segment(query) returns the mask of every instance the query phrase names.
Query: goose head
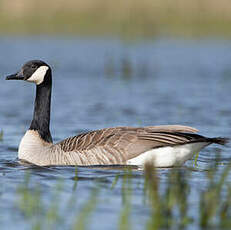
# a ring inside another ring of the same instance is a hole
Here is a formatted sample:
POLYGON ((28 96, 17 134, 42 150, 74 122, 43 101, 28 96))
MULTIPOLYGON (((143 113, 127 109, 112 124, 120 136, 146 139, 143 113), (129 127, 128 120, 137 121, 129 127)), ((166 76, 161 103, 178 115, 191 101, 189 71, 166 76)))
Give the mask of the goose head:
POLYGON ((21 70, 14 74, 10 75, 6 77, 6 80, 22 80, 34 83, 37 85, 41 85, 43 83, 51 83, 51 69, 49 65, 44 62, 40 60, 32 60, 27 62, 22 66, 21 70))

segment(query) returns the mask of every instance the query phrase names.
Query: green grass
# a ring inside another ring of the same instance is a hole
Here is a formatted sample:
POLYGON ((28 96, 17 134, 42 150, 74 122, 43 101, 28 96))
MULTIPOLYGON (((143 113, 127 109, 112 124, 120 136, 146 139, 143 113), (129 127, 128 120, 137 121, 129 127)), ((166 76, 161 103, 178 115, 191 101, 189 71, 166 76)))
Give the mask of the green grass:
POLYGON ((114 35, 127 38, 148 37, 152 37, 158 35, 190 36, 231 36, 230 26, 231 20, 231 5, 229 1, 225 0, 216 1, 212 0, 189 1, 179 0, 163 1, 159 0, 153 1, 147 0, 141 1, 137 0, 129 1, 125 1, 120 0, 115 2, 106 0, 93 1, 89 0, 69 1, 56 3, 56 1, 52 0, 48 2, 44 0, 38 2, 34 0, 29 1, 25 0, 21 0, 19 4, 10 4, 8 0, 0 0, 0 34, 46 34, 50 35, 57 34, 82 35, 114 35))
POLYGON ((39 184, 35 185, 32 181, 29 173, 25 173, 25 177, 24 182, 17 188, 16 205, 16 211, 21 213, 26 222, 30 223, 32 229, 56 229, 57 226, 64 228, 75 229, 88 229, 91 224, 91 215, 97 215, 97 207, 106 202, 110 203, 110 199, 105 201, 99 194, 111 193, 120 187, 121 191, 119 195, 121 198, 120 210, 117 215, 118 219, 117 229, 122 230, 134 229, 131 220, 134 211, 133 200, 133 194, 138 188, 143 190, 143 206, 149 207, 149 212, 146 224, 142 228, 146 230, 173 229, 186 229, 190 228, 203 229, 230 229, 231 225, 231 186, 228 177, 231 172, 231 164, 218 168, 218 164, 216 163, 203 172, 206 180, 206 186, 197 188, 197 203, 192 204, 189 198, 192 191, 193 187, 189 182, 192 177, 192 171, 178 168, 169 170, 165 177, 164 187, 160 175, 161 169, 156 169, 151 165, 146 165, 143 174, 143 178, 139 184, 134 184, 134 171, 125 169, 123 175, 118 174, 109 186, 102 186, 101 182, 96 179, 88 191, 87 198, 84 202, 81 202, 81 198, 76 195, 80 186, 78 176, 77 167, 74 174, 73 192, 67 200, 61 202, 61 195, 64 189, 64 180, 58 180, 49 200, 45 202, 46 192, 44 192, 39 184), (65 216, 73 212, 74 216, 71 223, 67 223, 65 216), (191 205, 198 215, 192 215, 191 210, 191 205))
POLYGON ((98 201, 98 192, 99 192, 98 188, 93 188, 91 192, 88 201, 85 203, 80 211, 80 213, 76 215, 76 220, 73 226, 73 229, 76 230, 82 230, 86 229, 89 222, 88 221, 90 215, 94 210, 98 201))
POLYGON ((132 207, 131 203, 132 195, 132 182, 131 175, 132 177, 132 172, 133 171, 129 170, 124 174, 122 181, 122 205, 123 203, 121 210, 119 218, 119 222, 118 229, 121 230, 128 230, 132 229, 130 222, 130 216, 132 207))
POLYGON ((0 141, 4 140, 3 139, 3 130, 1 130, 0 133, 0 141))

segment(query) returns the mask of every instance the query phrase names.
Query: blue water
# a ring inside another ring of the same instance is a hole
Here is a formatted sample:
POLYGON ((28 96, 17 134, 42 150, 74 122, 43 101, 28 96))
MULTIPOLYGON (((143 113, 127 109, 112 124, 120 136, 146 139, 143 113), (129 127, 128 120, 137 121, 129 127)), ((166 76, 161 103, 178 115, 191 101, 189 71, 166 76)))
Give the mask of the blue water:
MULTIPOLYGON (((33 221, 25 217, 19 207, 18 203, 21 198, 19 189, 25 179, 25 173, 30 172, 30 186, 39 186, 44 207, 48 207, 58 184, 63 184, 56 201, 60 215, 65 219, 53 229, 69 229, 89 197, 93 188, 99 187, 99 200, 88 222, 88 229, 117 229, 118 225, 120 212, 123 207, 121 178, 112 190, 111 187, 117 176, 126 173, 120 168, 78 168, 79 182, 74 181, 75 173, 75 167, 54 167, 42 168, 18 165, 17 160, 17 148, 21 138, 29 126, 32 116, 35 91, 35 86, 26 82, 10 81, 5 81, 4 76, 16 72, 23 63, 31 59, 41 59, 49 63, 53 68, 53 80, 51 130, 54 141, 59 141, 69 136, 75 135, 84 131, 116 126, 137 126, 171 124, 180 124, 193 126, 200 130, 201 134, 211 137, 216 136, 231 136, 231 42, 223 40, 187 40, 165 39, 132 42, 109 39, 94 39, 39 37, 22 37, 18 38, 2 37, 0 41, 0 130, 4 132, 3 139, 0 143, 0 229, 32 229, 33 221), (67 204, 74 196, 76 200, 70 208, 67 204)), ((230 151, 230 145, 223 147, 212 145, 202 151, 198 157, 198 168, 191 169, 193 162, 189 161, 180 169, 187 175, 188 171, 192 175, 188 180, 191 189, 189 196, 192 206, 190 213, 196 220, 197 216, 198 201, 196 195, 199 188, 203 189, 206 185, 205 169, 214 162, 217 153, 219 153, 219 168, 221 169, 231 160, 230 151)), ((132 197, 132 214, 131 219, 132 229, 141 229, 146 226, 146 222, 150 216, 149 207, 143 203, 143 171, 133 170, 133 177, 132 182, 135 188, 132 197)), ((166 176, 175 169, 157 170, 161 183, 165 184, 166 176)))

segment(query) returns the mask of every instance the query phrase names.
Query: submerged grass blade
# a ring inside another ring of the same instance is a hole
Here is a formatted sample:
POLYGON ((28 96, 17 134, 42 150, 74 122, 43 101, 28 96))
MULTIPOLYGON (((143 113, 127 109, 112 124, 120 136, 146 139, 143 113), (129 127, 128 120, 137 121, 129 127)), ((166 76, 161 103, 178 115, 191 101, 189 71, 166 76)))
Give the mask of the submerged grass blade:
POLYGON ((42 222, 41 220, 43 217, 44 209, 44 205, 42 201, 41 195, 41 190, 40 185, 32 186, 30 184, 30 177, 31 177, 29 172, 26 172, 23 184, 19 186, 17 192, 18 192, 19 200, 17 200, 17 206, 20 211, 23 215, 25 219, 31 223, 31 229, 38 229, 38 230, 42 229, 43 220, 42 222))
POLYGON ((130 199, 127 199, 125 204, 124 205, 122 210, 121 211, 119 221, 119 230, 127 230, 132 229, 131 226, 129 219, 130 218, 131 208, 131 203, 130 199))
MULTIPOLYGON (((143 229, 151 230, 168 229, 231 229, 231 187, 230 183, 231 169, 231 163, 225 166, 218 166, 218 161, 206 171, 201 172, 206 176, 204 185, 196 188, 191 185, 191 179, 195 172, 184 168, 162 169, 157 169, 151 165, 146 165, 143 173, 144 177, 139 178, 143 187, 139 187, 138 194, 141 194, 140 200, 140 204, 135 199, 135 205, 140 205, 147 211, 148 220, 143 225, 143 229), (196 192, 197 196, 194 203, 192 205, 192 192, 196 192), (142 203, 142 191, 143 197, 146 202, 142 203), (192 208, 195 212, 192 214, 192 208)), ((90 214, 97 214, 95 210, 97 204, 102 204, 102 200, 99 199, 99 192, 114 193, 115 185, 121 186, 121 192, 117 194, 121 198, 122 204, 121 209, 118 215, 118 229, 123 230, 128 230, 133 228, 132 223, 134 216, 135 207, 133 202, 132 195, 137 196, 137 192, 134 188, 134 175, 132 170, 123 171, 123 176, 116 174, 112 186, 104 186, 100 183, 96 183, 90 192, 89 197, 80 209, 76 203, 78 192, 82 190, 81 183, 77 184, 79 189, 72 189, 70 186, 70 197, 66 197, 68 193, 65 186, 66 181, 58 181, 52 189, 47 201, 46 194, 40 185, 36 185, 31 179, 30 173, 25 173, 24 181, 18 186, 17 193, 17 207, 23 217, 30 225, 30 229, 56 229, 58 225, 61 228, 76 229, 80 230, 89 228, 91 224, 90 214), (70 214, 72 218, 74 213, 76 213, 75 219, 69 218, 69 224, 65 217, 70 214), (61 196, 64 189, 66 199, 61 201, 61 196)), ((74 182, 78 181, 77 169, 74 182)), ((106 200, 113 199, 110 195, 106 200)))
POLYGON ((76 191, 78 182, 78 168, 76 165, 75 170, 75 174, 74 178, 73 178, 75 182, 74 181, 73 191, 76 191))
POLYGON ((112 191, 115 187, 119 179, 120 175, 116 175, 111 186, 112 191))
POLYGON ((75 223, 74 224, 72 228, 74 230, 82 230, 86 229, 86 227, 89 222, 87 222, 88 218, 95 208, 98 201, 99 191, 99 189, 97 188, 93 188, 91 192, 90 196, 88 200, 83 207, 80 213, 77 214, 75 223))
POLYGON ((0 141, 4 140, 3 139, 3 130, 1 130, 0 133, 0 141))
POLYGON ((202 192, 200 195, 200 227, 203 228, 207 228, 212 227, 217 225, 217 221, 219 223, 227 222, 229 215, 224 215, 222 214, 225 209, 230 206, 229 199, 230 201, 230 194, 228 188, 225 194, 224 193, 226 187, 226 183, 225 183, 227 179, 230 174, 231 167, 231 163, 229 163, 222 171, 218 178, 217 177, 217 166, 210 170, 209 170, 207 175, 208 181, 208 186, 207 190, 202 192))
POLYGON ((199 153, 199 152, 195 154, 194 159, 194 167, 197 167, 198 165, 197 160, 198 162, 199 153))
POLYGON ((119 230, 128 230, 133 228, 131 228, 130 219, 131 208, 132 192, 132 171, 128 169, 129 170, 125 170, 125 173, 123 177, 122 188, 122 207, 119 219, 119 230))

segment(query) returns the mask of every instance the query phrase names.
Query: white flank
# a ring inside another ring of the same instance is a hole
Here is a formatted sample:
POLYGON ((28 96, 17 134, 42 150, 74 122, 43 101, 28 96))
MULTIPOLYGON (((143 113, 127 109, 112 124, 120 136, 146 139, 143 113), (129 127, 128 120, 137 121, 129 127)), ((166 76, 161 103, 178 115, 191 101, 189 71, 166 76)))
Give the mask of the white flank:
POLYGON ((168 167, 179 166, 186 162, 188 160, 192 158, 194 154, 199 152, 201 149, 210 144, 211 143, 205 142, 200 142, 198 143, 193 143, 175 146, 164 147, 153 149, 127 161, 128 166, 129 165, 136 165, 143 166, 147 163, 155 164, 153 165, 156 167, 168 167))
POLYGON ((46 74, 46 73, 49 68, 48 66, 42 66, 40 67, 33 73, 31 77, 27 79, 27 81, 36 83, 36 85, 38 85, 42 83, 46 74))

